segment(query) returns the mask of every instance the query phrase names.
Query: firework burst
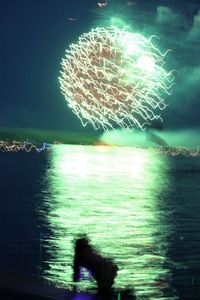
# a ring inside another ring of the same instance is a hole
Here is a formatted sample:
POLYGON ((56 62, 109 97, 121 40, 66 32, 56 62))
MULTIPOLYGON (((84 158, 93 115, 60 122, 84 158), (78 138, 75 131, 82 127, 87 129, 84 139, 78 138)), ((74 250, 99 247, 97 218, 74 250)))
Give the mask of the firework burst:
POLYGON ((163 110, 166 106, 164 96, 171 93, 173 82, 173 77, 172 72, 167 72, 164 67, 166 53, 162 54, 152 41, 153 37, 148 39, 141 35, 127 31, 112 26, 105 28, 97 28, 92 30, 88 33, 82 34, 76 44, 71 44, 69 50, 66 50, 65 58, 62 61, 62 68, 61 75, 59 79, 62 92, 69 106, 72 110, 80 119, 84 127, 89 121, 95 129, 103 128, 105 130, 118 126, 125 130, 130 130, 136 127, 143 129, 155 119, 161 118, 157 111, 163 110))

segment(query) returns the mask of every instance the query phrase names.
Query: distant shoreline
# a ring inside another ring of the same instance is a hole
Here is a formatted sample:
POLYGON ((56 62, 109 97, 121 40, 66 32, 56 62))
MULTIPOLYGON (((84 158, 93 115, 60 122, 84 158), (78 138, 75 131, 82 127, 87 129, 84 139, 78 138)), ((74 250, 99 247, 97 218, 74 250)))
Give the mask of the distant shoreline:
POLYGON ((99 139, 99 135, 95 134, 88 134, 90 133, 85 134, 68 132, 58 131, 49 131, 27 128, 29 129, 19 128, 0 128, 0 140, 10 141, 10 142, 15 140, 18 141, 29 141, 36 144, 46 143, 53 144, 53 143, 58 144, 70 144, 81 145, 79 144, 86 145, 94 145, 98 143, 99 139))

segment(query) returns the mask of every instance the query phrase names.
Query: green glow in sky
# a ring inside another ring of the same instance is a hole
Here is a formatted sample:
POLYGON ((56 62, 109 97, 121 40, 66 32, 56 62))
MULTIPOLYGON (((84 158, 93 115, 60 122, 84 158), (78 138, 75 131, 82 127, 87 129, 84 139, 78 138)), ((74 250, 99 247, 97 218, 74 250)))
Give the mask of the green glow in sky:
MULTIPOLYGON (((87 146, 54 146, 51 153, 50 167, 47 173, 47 177, 51 196, 46 198, 43 204, 48 210, 48 214, 43 215, 51 231, 52 235, 47 246, 52 258, 48 262, 49 268, 46 272, 47 277, 52 279, 58 283, 68 287, 72 286, 73 241, 79 234, 87 233, 93 245, 103 254, 114 259, 119 267, 119 271, 115 283, 115 287, 123 288, 134 285, 138 295, 156 295, 160 297, 170 275, 168 268, 164 264, 167 260, 167 251, 166 236, 170 234, 173 228, 167 217, 163 216, 160 206, 160 199, 168 187, 167 174, 167 163, 165 159, 147 150, 142 150, 131 148, 87 146)), ((79 283, 79 288, 87 288, 94 284, 86 280, 79 283)))
POLYGON ((120 28, 124 30, 130 29, 129 25, 128 27, 126 23, 126 22, 122 20, 122 18, 115 16, 111 17, 110 18, 110 25, 112 26, 116 26, 114 27, 120 28))

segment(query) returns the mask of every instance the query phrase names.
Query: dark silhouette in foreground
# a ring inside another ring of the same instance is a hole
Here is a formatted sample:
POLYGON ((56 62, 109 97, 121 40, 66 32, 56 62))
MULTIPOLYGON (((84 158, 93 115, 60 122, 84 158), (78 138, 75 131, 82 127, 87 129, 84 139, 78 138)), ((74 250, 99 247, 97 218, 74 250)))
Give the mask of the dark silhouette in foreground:
POLYGON ((98 288, 99 292, 102 293, 109 292, 114 282, 114 280, 117 274, 118 267, 113 261, 109 259, 104 257, 100 254, 91 246, 87 237, 82 237, 77 240, 75 244, 75 250, 73 270, 74 272, 73 277, 73 281, 75 282, 79 281, 80 277, 80 267, 84 267, 90 272, 92 276, 96 281, 98 288))

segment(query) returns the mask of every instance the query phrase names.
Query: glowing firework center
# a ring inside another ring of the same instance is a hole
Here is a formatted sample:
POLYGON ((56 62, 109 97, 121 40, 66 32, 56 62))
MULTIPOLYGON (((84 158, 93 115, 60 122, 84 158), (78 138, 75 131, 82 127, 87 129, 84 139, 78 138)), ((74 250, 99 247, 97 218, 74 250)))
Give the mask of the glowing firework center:
POLYGON ((166 53, 162 54, 154 45, 151 38, 147 39, 141 35, 122 30, 115 27, 109 27, 107 28, 96 28, 81 36, 76 44, 70 44, 70 50, 66 50, 65 58, 62 61, 62 71, 59 79, 62 92, 69 106, 72 110, 80 119, 84 127, 89 121, 95 129, 102 128, 106 130, 116 125, 125 130, 129 130, 135 127, 143 129, 155 119, 161 118, 156 110, 163 110, 166 106, 163 96, 171 93, 173 82, 172 72, 166 72, 163 66, 166 53))

